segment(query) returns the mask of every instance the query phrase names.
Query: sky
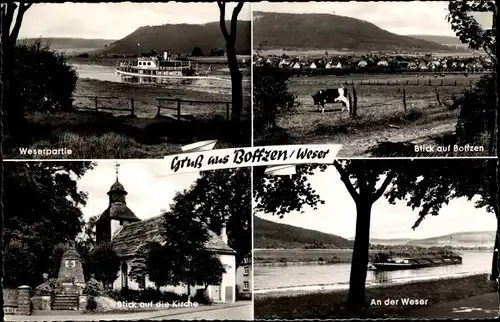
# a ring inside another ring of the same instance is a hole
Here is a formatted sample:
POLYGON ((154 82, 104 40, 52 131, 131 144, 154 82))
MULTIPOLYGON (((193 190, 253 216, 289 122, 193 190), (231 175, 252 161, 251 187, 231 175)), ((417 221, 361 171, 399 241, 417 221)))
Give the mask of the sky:
MULTIPOLYGON (((399 202, 395 205, 390 205, 385 198, 381 197, 372 207, 370 238, 391 239, 401 238, 416 239, 440 236, 456 232, 479 231, 495 231, 496 221, 494 214, 488 213, 483 209, 476 209, 473 202, 462 199, 452 200, 448 206, 443 207, 439 215, 426 217, 420 225, 413 232, 411 228, 418 217, 418 211, 413 211, 403 202, 399 202)), ((356 213, 355 204, 340 178, 335 168, 331 166, 323 173, 319 172, 308 178, 309 182, 325 202, 324 206, 320 204, 315 212, 310 206, 305 209, 305 213, 293 212, 285 215, 283 219, 271 214, 257 213, 259 217, 276 222, 337 235, 346 238, 355 237, 356 213)))
POLYGON ((370 22, 385 30, 402 35, 425 35, 456 36, 446 20, 447 8, 448 2, 420 2, 416 1, 400 2, 353 2, 314 2, 292 3, 278 3, 262 2, 253 4, 253 10, 258 11, 292 13, 326 13, 346 16, 363 20, 370 22))
MULTIPOLYGON (((216 3, 133 3, 129 2, 117 3, 73 3, 67 2, 58 4, 42 3, 33 5, 25 14, 19 37, 24 38, 53 37, 88 38, 107 39, 120 39, 133 32, 141 26, 185 23, 200 24, 219 20, 220 11, 216 3)), ((245 3, 239 15, 240 20, 251 20, 250 3, 245 3)), ((228 3, 226 10, 226 20, 230 19, 235 3, 228 3)))
MULTIPOLYGON (((162 209, 168 210, 175 194, 189 188, 196 180, 199 176, 199 172, 195 172, 165 176, 161 173, 165 163, 161 160, 119 160, 119 181, 128 193, 126 200, 128 207, 134 212, 136 216, 142 220, 160 215, 162 209)), ((86 221, 89 217, 101 214, 109 206, 109 198, 107 194, 111 186, 116 181, 116 161, 112 160, 104 160, 98 162, 96 167, 92 170, 86 172, 84 176, 77 181, 78 190, 88 192, 88 197, 87 206, 81 207, 86 221)))

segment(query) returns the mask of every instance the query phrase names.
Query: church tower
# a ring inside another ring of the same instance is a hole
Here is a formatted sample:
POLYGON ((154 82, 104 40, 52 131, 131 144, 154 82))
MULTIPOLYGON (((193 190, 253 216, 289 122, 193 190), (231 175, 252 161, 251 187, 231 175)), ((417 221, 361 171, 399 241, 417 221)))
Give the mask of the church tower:
POLYGON ((96 222, 96 241, 98 244, 104 242, 109 242, 118 231, 126 224, 136 222, 140 220, 126 204, 126 198, 127 192, 119 181, 118 177, 119 169, 119 164, 116 162, 116 180, 112 185, 107 193, 109 197, 109 206, 99 217, 96 222))

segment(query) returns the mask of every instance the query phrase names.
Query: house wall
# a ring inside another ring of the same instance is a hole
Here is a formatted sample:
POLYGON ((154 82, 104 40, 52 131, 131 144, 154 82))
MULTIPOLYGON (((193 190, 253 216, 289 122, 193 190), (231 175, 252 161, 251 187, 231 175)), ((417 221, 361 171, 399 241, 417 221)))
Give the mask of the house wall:
POLYGON ((242 294, 251 294, 251 290, 253 289, 252 280, 251 276, 252 274, 251 270, 252 266, 250 263, 246 263, 239 267, 236 271, 236 284, 242 294), (248 289, 245 289, 245 282, 249 283, 248 284, 248 289), (244 273, 246 268, 248 273, 244 273))
MULTIPOLYGON (((226 272, 223 276, 220 291, 220 302, 226 302, 226 287, 232 287, 233 301, 234 303, 236 296, 236 263, 234 255, 221 254, 219 257, 223 265, 227 265, 226 272)), ((121 266, 123 262, 127 262, 127 275, 130 273, 132 258, 129 259, 123 260, 121 261, 119 273, 117 278, 113 283, 113 289, 118 290, 122 289, 122 273, 121 266)), ((183 286, 171 286, 161 287, 160 290, 166 292, 172 292, 180 295, 187 294, 187 286, 181 285, 183 286)), ((140 285, 129 277, 127 279, 128 289, 138 290, 140 285)), ((213 286, 208 286, 207 293, 210 298, 214 298, 215 291, 213 286)), ((156 288, 155 284, 146 276, 145 286, 148 287, 156 288)), ((196 293, 196 290, 204 287, 202 286, 191 286, 191 294, 193 297, 196 293)))

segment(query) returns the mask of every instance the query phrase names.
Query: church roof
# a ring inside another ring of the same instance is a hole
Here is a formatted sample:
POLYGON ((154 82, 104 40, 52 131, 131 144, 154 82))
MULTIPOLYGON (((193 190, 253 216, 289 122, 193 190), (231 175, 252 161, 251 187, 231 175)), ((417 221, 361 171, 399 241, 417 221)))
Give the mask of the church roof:
POLYGON ((114 202, 109 205, 109 206, 101 215, 98 219, 102 218, 119 219, 133 221, 140 221, 140 219, 134 214, 132 210, 129 209, 125 203, 119 202, 114 202))
POLYGON ((127 193, 124 188, 122 184, 117 179, 114 184, 110 187, 110 189, 107 194, 109 195, 112 192, 122 192, 126 194, 128 194, 127 193))
MULTIPOLYGON (((111 244, 119 257, 135 256, 140 246, 145 242, 162 242, 162 237, 160 231, 162 215, 142 221, 124 225, 120 231, 111 239, 111 244)), ((210 232, 210 236, 208 241, 205 246, 209 250, 222 254, 236 254, 236 252, 223 241, 220 236, 211 231, 210 232)))

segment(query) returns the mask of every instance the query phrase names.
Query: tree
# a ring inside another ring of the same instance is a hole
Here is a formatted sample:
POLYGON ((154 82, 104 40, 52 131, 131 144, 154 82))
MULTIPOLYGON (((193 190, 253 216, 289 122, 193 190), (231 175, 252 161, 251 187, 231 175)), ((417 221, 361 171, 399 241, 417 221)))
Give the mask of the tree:
MULTIPOLYGON (((484 160, 472 160, 454 160, 454 162, 445 162, 438 160, 361 160, 335 161, 334 166, 356 205, 356 232, 352 258, 349 293, 347 301, 348 307, 357 311, 365 307, 365 287, 368 259, 371 211, 373 204, 383 196, 393 203, 397 200, 408 200, 408 204, 415 209, 420 209, 420 215, 416 223, 428 214, 436 215, 442 205, 454 198, 465 196, 470 199, 481 192, 467 191, 463 189, 454 193, 454 189, 460 189, 460 180, 488 180, 488 173, 479 165, 484 164, 484 160), (459 176, 440 175, 440 171, 458 174, 457 169, 462 169, 462 175, 464 167, 471 170, 464 179, 459 176)), ((282 217, 291 211, 298 210, 302 211, 305 206, 316 207, 323 202, 320 197, 307 181, 307 177, 318 171, 324 171, 326 166, 306 165, 297 167, 297 174, 290 177, 264 177, 262 168, 255 168, 254 173, 254 194, 257 203, 254 210, 276 214, 282 217)), ((492 198, 482 198, 491 204, 492 198)))
POLYGON ((251 173, 250 168, 237 168, 235 169, 227 169, 212 171, 204 171, 191 188, 187 191, 178 199, 177 203, 192 203, 191 208, 195 208, 199 219, 205 223, 209 229, 218 234, 220 234, 222 227, 225 225, 228 238, 228 245, 237 252, 236 259, 236 264, 238 268, 243 262, 245 257, 251 255, 252 247, 251 206, 251 192, 250 187, 251 173))
MULTIPOLYGON (((463 96, 455 102, 454 106, 461 108, 457 128, 457 135, 461 141, 467 143, 475 140, 484 133, 488 133, 489 141, 488 149, 489 155, 496 155, 499 150, 500 140, 497 125, 497 113, 498 99, 496 93, 496 80, 494 75, 487 75, 482 78, 474 88, 465 92, 463 96), (495 149, 495 135, 496 137, 496 152, 495 149)), ((448 6, 449 13, 447 19, 453 30, 462 42, 469 45, 470 49, 476 50, 483 49, 491 59, 495 69, 497 64, 496 47, 496 34, 497 10, 495 1, 472 1, 456 0, 450 2, 448 6), (484 12, 492 12, 492 24, 491 29, 483 29, 475 18, 470 14, 475 11, 484 12)), ((491 279, 496 279, 499 275, 498 252, 494 252, 493 258, 491 279)), ((494 210, 497 217, 497 231, 494 249, 500 249, 500 217, 496 206, 494 210)), ((489 180, 489 196, 496 196, 500 190, 497 182, 489 180)), ((499 164, 497 160, 491 160, 491 164, 497 164, 494 171, 490 165, 490 174, 497 179, 499 170, 499 164)))
POLYGON ((37 257, 26 244, 18 240, 11 240, 3 251, 4 255, 3 259, 4 263, 4 270, 3 287, 8 288, 16 288, 22 285, 29 285, 34 286, 39 284, 43 279, 42 273, 37 270, 37 263, 38 259, 37 257))
POLYGON ((202 51, 200 47, 194 47, 192 51, 192 52, 191 56, 194 57, 198 57, 203 56, 203 55, 202 51))
POLYGON ((276 121, 278 116, 283 113, 291 111, 294 107, 295 95, 290 92, 286 82, 289 76, 281 68, 266 65, 253 67, 253 100, 254 130, 257 138, 269 133, 275 138, 275 132, 278 128, 276 121))
POLYGON ((16 95, 20 92, 17 85, 14 81, 15 77, 14 50, 17 41, 25 12, 32 6, 32 3, 28 4, 22 3, 18 5, 14 3, 1 4, 0 11, 2 27, 1 44, 2 42, 2 76, 1 78, 3 86, 2 104, 5 115, 5 120, 0 123, 5 124, 5 131, 10 133, 15 136, 22 132, 22 127, 24 120, 24 115, 23 106, 16 105, 17 99, 16 95))
POLYGON ((468 44, 470 49, 476 50, 483 49, 489 56, 495 64, 497 60, 496 53, 496 36, 494 26, 496 26, 497 11, 495 1, 479 1, 455 0, 449 2, 448 7, 449 14, 447 15, 447 19, 453 30, 462 42, 468 44), (475 18, 473 17, 472 12, 493 12, 493 19, 491 29, 483 29, 475 18))
POLYGON ((194 280, 197 285, 204 285, 205 293, 209 285, 220 285, 222 282, 223 274, 226 273, 226 267, 222 263, 217 255, 211 252, 207 251, 205 252, 201 252, 195 259, 195 269, 196 271, 194 280))
POLYGON ((242 74, 239 68, 235 47, 237 28, 238 15, 240 13, 244 3, 243 1, 239 1, 233 10, 231 21, 230 33, 227 29, 225 18, 226 5, 226 1, 217 1, 220 12, 220 28, 226 42, 228 64, 230 71, 232 87, 232 105, 231 120, 234 124, 235 128, 237 127, 241 117, 243 106, 243 97, 242 74))
POLYGON ((136 257, 132 261, 130 265, 130 271, 128 275, 131 279, 135 281, 140 285, 145 279, 148 272, 148 261, 151 244, 145 243, 140 246, 136 253, 136 257))
POLYGON ((177 285, 181 282, 178 265, 179 261, 177 258, 183 254, 171 247, 163 247, 158 243, 152 243, 148 246, 149 250, 147 254, 147 259, 146 263, 147 269, 147 273, 149 280, 153 282, 158 290, 159 290, 161 286, 173 285, 177 285))
POLYGON ((196 204, 192 202, 182 202, 186 195, 186 191, 183 193, 177 193, 171 206, 171 210, 164 214, 161 228, 161 232, 163 241, 163 252, 167 255, 171 262, 171 267, 173 272, 172 276, 176 276, 176 282, 183 283, 187 288, 189 300, 191 296, 191 287, 196 281, 196 259, 201 253, 206 251, 205 246, 210 237, 207 225, 199 218, 196 204))
MULTIPOLYGON (((83 215, 79 207, 86 204, 87 194, 78 189, 76 180, 82 176, 95 165, 90 162, 55 162, 46 161, 42 162, 9 162, 5 163, 3 186, 3 208, 4 222, 3 237, 4 245, 8 245, 12 241, 19 241, 32 253, 37 257, 33 264, 36 270, 37 280, 30 286, 34 287, 43 281, 42 276, 52 264, 51 256, 56 245, 75 240, 83 225, 83 215)), ((20 269, 19 274, 29 274, 20 269)), ((9 269, 6 264, 5 269, 9 269)))
POLYGON ((92 266, 92 273, 95 279, 103 283, 103 285, 107 287, 111 284, 117 279, 120 268, 121 261, 111 245, 108 243, 101 243, 92 250, 91 257, 93 265, 92 266))

